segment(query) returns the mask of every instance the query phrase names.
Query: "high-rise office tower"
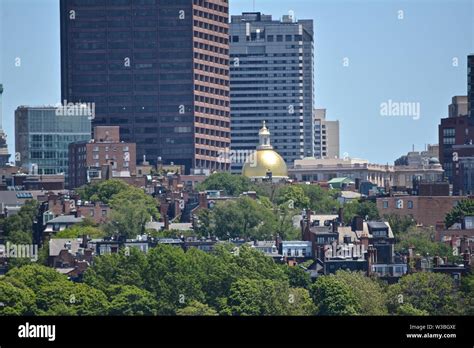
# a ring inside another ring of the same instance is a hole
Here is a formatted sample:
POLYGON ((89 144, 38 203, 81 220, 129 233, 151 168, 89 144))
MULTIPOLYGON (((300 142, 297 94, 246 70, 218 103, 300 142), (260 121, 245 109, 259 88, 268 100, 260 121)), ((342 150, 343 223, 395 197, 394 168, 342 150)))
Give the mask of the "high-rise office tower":
POLYGON ((474 55, 469 55, 467 61, 467 96, 457 96, 452 98, 452 103, 449 107, 449 117, 441 119, 439 127, 439 157, 447 178, 453 185, 453 194, 472 194, 474 191, 474 90, 474 55))
POLYGON ((21 106, 15 110, 15 147, 18 155, 16 159, 16 164, 21 166, 28 170, 31 174, 55 174, 64 173, 66 182, 68 181, 68 147, 70 143, 82 141, 89 141, 91 138, 91 119, 88 108, 83 110, 86 112, 72 112, 68 113, 56 107, 39 106, 41 107, 21 106))
POLYGON ((315 109, 313 114, 314 118, 314 132, 315 136, 314 157, 317 158, 339 158, 340 154, 339 129, 339 121, 331 121, 326 119, 326 109, 315 109))
POLYGON ((2 102, 3 88, 3 84, 0 84, 0 167, 5 166, 9 161, 10 154, 8 152, 7 140, 6 135, 3 129, 2 118, 2 102))
POLYGON ((154 163, 161 157, 162 162, 185 165, 187 173, 191 169, 228 170, 230 165, 219 155, 230 148, 230 130, 228 8, 228 0, 61 0, 62 97, 69 102, 95 102, 96 114, 93 125, 100 126, 109 125, 120 126, 122 141, 137 143, 137 159, 145 156, 149 162, 154 163))
MULTIPOLYGON (((232 16, 230 28, 231 80, 231 111, 232 117, 231 128, 232 140, 231 147, 233 151, 252 151, 258 143, 258 130, 264 120, 272 133, 272 142, 274 147, 282 156, 288 165, 293 166, 293 160, 314 155, 314 132, 313 109, 314 96, 313 81, 313 20, 295 20, 292 15, 283 16, 281 20, 272 20, 271 16, 256 12, 232 16)), ((232 170, 238 172, 243 165, 240 163, 232 163, 232 170)))

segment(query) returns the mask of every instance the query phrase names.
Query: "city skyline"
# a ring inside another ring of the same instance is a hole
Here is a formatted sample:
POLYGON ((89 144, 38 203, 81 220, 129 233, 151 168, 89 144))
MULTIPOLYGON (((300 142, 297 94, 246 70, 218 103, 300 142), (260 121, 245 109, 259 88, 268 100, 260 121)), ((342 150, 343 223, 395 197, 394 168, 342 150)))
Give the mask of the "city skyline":
MULTIPOLYGON (((293 10, 297 19, 313 19, 315 24, 315 107, 327 109, 332 120, 339 119, 341 129, 341 156, 360 157, 378 163, 392 162, 414 145, 417 150, 423 149, 425 144, 437 142, 437 125, 440 118, 447 116, 447 106, 454 95, 466 95, 466 56, 473 52, 473 31, 467 19, 472 15, 473 7, 471 1, 428 1, 382 3, 371 1, 341 1, 342 6, 325 1, 300 1, 289 8, 284 1, 274 1, 270 4, 262 1, 248 1, 230 2, 230 16, 255 10, 278 18, 293 10), (389 117, 381 115, 381 104, 391 102, 416 102, 421 109, 419 117, 389 117)), ((0 8, 2 21, 1 32, 2 42, 0 79, 5 87, 3 118, 11 154, 14 143, 13 120, 14 110, 21 105, 55 104, 60 102, 59 25, 59 1, 2 1, 0 8)))

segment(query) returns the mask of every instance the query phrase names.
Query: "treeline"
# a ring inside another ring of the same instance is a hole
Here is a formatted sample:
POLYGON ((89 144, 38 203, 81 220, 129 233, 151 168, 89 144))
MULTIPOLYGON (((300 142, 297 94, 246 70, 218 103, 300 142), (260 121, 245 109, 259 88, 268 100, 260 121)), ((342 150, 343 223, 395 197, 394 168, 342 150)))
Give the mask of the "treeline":
POLYGON ((302 268, 278 264, 258 251, 248 246, 236 248, 229 244, 223 244, 216 247, 214 253, 207 253, 194 249, 185 252, 179 247, 160 245, 145 254, 133 248, 127 254, 123 250, 118 253, 96 257, 93 265, 86 272, 82 283, 74 283, 53 269, 36 264, 27 265, 10 270, 0 281, 0 315, 223 315, 244 316, 291 315, 435 315, 474 314, 474 276, 464 278, 462 286, 457 289, 449 276, 435 273, 417 273, 403 277, 398 284, 389 285, 361 274, 341 271, 334 275, 321 276, 314 283, 302 268))

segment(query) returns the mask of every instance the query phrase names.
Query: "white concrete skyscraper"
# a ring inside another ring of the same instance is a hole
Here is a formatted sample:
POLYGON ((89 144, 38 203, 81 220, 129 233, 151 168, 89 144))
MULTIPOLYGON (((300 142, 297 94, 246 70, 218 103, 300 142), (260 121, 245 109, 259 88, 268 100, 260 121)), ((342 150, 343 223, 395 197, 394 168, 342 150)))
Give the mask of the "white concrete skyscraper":
MULTIPOLYGON (((234 152, 253 150, 258 143, 258 131, 264 120, 272 133, 272 144, 285 160, 288 166, 292 166, 294 160, 314 155, 314 132, 313 105, 314 101, 313 68, 313 20, 295 20, 292 14, 283 16, 281 20, 272 20, 272 16, 254 12, 231 17, 230 33, 231 119, 231 148, 234 152)), ((232 163, 232 172, 240 172, 242 163, 232 163)))

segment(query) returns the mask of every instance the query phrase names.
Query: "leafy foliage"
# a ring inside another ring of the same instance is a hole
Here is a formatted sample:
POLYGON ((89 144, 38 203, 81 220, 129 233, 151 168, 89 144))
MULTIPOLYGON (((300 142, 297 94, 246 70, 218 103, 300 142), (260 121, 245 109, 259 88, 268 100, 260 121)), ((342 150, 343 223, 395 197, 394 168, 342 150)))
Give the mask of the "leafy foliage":
POLYGON ((112 179, 93 184, 88 184, 76 190, 76 191, 83 200, 97 202, 102 202, 108 204, 112 197, 117 194, 121 192, 126 191, 130 186, 125 182, 121 180, 117 179, 112 179))
POLYGON ((206 178, 202 183, 198 185, 197 190, 201 191, 212 190, 222 190, 225 195, 234 196, 238 196, 238 195, 248 191, 256 191, 256 186, 251 182, 249 178, 243 176, 237 175, 233 175, 229 173, 225 172, 215 173, 206 178))
POLYGON ((402 277, 398 283, 389 286, 387 297, 388 308, 391 313, 403 313, 410 307, 399 308, 402 304, 410 305, 416 310, 425 312, 431 315, 452 315, 461 313, 460 305, 461 301, 459 294, 455 290, 452 278, 448 275, 429 272, 419 272, 402 277))
POLYGON ((449 229, 452 225, 458 222, 461 222, 462 218, 466 216, 474 216, 474 200, 472 199, 466 199, 461 201, 453 208, 451 212, 446 215, 445 221, 446 225, 449 229))
POLYGON ((357 301, 356 297, 347 284, 333 275, 327 276, 320 276, 310 289, 310 293, 313 300, 317 307, 318 314, 323 315, 357 315, 360 311, 360 305, 357 301))

